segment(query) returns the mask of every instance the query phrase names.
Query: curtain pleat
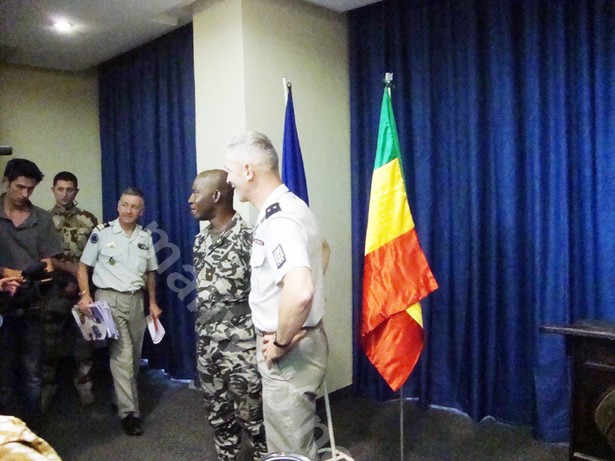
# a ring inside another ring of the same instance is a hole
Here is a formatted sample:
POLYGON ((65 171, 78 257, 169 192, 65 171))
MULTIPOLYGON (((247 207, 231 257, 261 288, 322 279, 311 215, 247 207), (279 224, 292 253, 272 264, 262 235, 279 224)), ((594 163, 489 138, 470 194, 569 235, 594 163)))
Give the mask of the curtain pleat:
POLYGON ((193 278, 190 271, 192 243, 199 226, 190 214, 187 203, 196 169, 194 80, 192 28, 190 24, 103 64, 99 69, 99 90, 104 220, 117 218, 117 202, 123 189, 129 186, 139 186, 145 193, 145 211, 140 223, 152 231, 161 268, 157 275, 157 296, 159 305, 163 308, 162 322, 167 334, 161 345, 153 346, 147 334, 143 352, 153 367, 165 369, 173 378, 194 379, 195 362, 193 316, 188 307, 194 297, 193 278))
POLYGON ((532 425, 538 438, 560 442, 568 438, 569 368, 563 338, 538 332, 541 325, 587 319, 615 320, 615 141, 615 96, 611 84, 615 79, 615 9, 609 0, 504 0, 500 1, 414 0, 388 0, 349 13, 350 48, 353 270, 355 341, 354 382, 359 392, 382 400, 395 397, 358 347, 364 243, 369 189, 376 146, 380 95, 385 72, 394 72, 392 98, 398 126, 407 191, 419 238, 440 288, 423 302, 426 340, 424 352, 403 394, 418 398, 422 405, 434 404, 460 409, 478 420, 488 415, 513 424, 532 425))

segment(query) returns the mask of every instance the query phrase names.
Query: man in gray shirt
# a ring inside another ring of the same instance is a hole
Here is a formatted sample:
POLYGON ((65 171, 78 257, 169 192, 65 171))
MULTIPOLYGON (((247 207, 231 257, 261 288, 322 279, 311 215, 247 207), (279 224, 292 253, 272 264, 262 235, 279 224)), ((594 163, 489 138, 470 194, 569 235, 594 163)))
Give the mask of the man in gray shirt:
MULTIPOLYGON (((44 176, 36 164, 28 160, 16 158, 9 161, 6 166, 3 181, 6 187, 6 192, 0 196, 0 264, 3 268, 3 276, 21 276, 23 271, 43 261, 50 272, 54 269, 50 258, 62 253, 63 248, 55 230, 52 219, 49 213, 31 203, 29 198, 44 176)), ((42 322, 40 310, 41 302, 34 294, 17 309, 4 315, 3 324, 0 330, 0 408, 0 414, 22 415, 26 422, 40 414, 41 384, 40 364, 42 348, 42 322), (23 400, 23 406, 18 401, 23 400)))

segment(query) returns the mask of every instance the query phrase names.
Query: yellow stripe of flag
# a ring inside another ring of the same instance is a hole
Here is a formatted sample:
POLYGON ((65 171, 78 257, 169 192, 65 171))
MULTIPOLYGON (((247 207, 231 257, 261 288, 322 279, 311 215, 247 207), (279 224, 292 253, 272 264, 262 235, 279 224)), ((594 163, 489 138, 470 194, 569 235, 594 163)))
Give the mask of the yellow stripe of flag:
POLYGON ((374 171, 372 180, 365 247, 365 255, 369 253, 414 228, 414 223, 407 200, 399 159, 395 157, 393 160, 378 168, 374 171))

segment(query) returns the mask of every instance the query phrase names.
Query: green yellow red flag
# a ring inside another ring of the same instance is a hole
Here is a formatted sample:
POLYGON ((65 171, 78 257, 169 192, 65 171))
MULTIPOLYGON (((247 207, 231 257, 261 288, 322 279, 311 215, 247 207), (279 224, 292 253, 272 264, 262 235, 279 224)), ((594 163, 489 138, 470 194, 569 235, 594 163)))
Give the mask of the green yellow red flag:
POLYGON ((419 301, 435 290, 438 286, 419 243, 414 223, 407 198, 401 161, 398 136, 391 101, 390 86, 387 82, 383 97, 376 155, 371 187, 365 247, 361 341, 364 352, 392 389, 396 391, 404 384, 417 362, 423 347, 423 332, 422 311, 419 301))

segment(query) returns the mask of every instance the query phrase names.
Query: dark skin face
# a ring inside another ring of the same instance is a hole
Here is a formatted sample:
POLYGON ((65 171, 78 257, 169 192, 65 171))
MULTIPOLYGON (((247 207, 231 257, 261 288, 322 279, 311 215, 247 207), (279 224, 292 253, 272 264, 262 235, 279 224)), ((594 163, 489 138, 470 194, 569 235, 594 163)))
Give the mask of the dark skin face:
POLYGON ((196 177, 193 183, 192 192, 188 200, 191 212, 194 217, 199 220, 211 220, 214 216, 214 210, 216 195, 220 195, 215 186, 214 182, 210 179, 206 177, 196 177))

